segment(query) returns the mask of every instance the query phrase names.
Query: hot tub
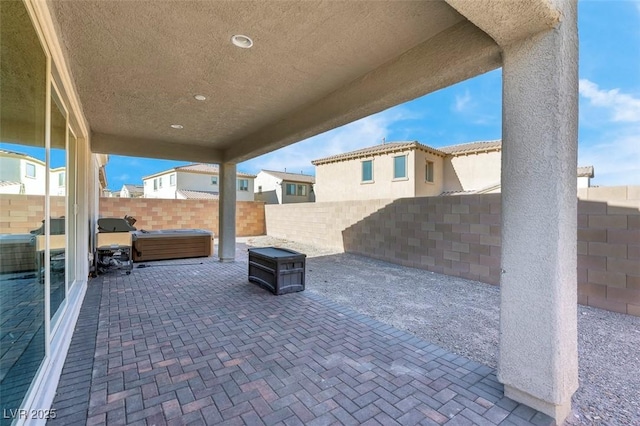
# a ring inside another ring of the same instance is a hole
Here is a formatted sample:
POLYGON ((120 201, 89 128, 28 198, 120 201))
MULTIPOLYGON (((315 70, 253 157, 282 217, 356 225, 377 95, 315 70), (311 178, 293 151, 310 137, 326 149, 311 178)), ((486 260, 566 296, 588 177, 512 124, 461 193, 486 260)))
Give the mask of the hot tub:
POLYGON ((199 257, 208 257, 213 255, 213 242, 214 236, 212 232, 199 229, 176 229, 174 230, 167 230, 145 231, 144 230, 132 231, 133 241, 133 261, 138 262, 156 260, 177 259, 199 257))

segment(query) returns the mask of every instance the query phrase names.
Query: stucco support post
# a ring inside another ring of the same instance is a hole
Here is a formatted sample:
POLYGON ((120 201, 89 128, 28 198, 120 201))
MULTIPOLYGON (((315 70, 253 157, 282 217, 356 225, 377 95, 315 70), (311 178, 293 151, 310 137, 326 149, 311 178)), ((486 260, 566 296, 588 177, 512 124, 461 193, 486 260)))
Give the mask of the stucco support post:
POLYGON ((218 254, 220 262, 231 262, 235 260, 236 221, 236 163, 224 163, 219 166, 220 176, 219 217, 219 235, 218 254))
POLYGON ((571 411, 571 398, 578 386, 577 363, 577 286, 576 263, 577 190, 576 185, 578 99, 578 46, 575 1, 554 1, 561 14, 561 21, 555 28, 504 48, 503 55, 502 236, 502 263, 500 319, 500 346, 498 378, 505 386, 505 395, 548 414, 560 424, 571 411))

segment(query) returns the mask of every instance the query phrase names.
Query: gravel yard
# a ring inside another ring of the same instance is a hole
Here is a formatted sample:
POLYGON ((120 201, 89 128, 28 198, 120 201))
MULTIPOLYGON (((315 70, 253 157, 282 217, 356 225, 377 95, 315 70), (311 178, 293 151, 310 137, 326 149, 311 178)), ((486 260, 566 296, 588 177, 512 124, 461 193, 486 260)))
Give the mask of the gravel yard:
MULTIPOLYGON (((494 368, 497 364, 499 313, 499 287, 482 283, 401 266, 360 256, 334 252, 271 237, 254 237, 246 240, 248 246, 274 246, 290 248, 307 254, 307 279, 306 290, 321 295, 381 321, 407 331, 460 355, 494 368)), ((640 318, 583 306, 578 306, 579 370, 580 387, 573 398, 573 413, 565 424, 574 425, 640 425, 640 318)))

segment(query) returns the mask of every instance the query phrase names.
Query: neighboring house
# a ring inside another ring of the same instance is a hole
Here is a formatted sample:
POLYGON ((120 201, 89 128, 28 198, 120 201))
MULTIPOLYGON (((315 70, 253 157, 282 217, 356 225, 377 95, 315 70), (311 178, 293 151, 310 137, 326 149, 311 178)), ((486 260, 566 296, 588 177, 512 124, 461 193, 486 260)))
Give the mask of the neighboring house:
MULTIPOLYGON (((58 382, 63 393, 70 381, 77 395, 88 391, 75 373, 62 375, 63 366, 78 367, 76 341, 92 346, 94 337, 82 331, 87 322, 82 300, 92 299, 97 287, 88 282, 96 247, 96 220, 100 215, 99 191, 106 187, 106 153, 219 164, 231 187, 219 194, 226 207, 218 217, 220 261, 232 262, 236 257, 236 213, 233 207, 236 164, 445 87, 503 66, 504 133, 537 146, 543 141, 566 147, 552 156, 534 148, 521 154, 519 167, 505 167, 505 177, 516 179, 521 172, 541 175, 553 198, 517 179, 514 190, 527 191, 527 197, 507 200, 503 215, 510 224, 502 235, 503 247, 511 247, 499 266, 508 271, 501 279, 501 308, 499 366, 507 397, 542 408, 559 425, 571 411, 571 397, 578 386, 575 304, 576 286, 575 238, 556 238, 576 231, 575 199, 562 193, 567 164, 577 147, 577 25, 575 2, 537 0, 524 2, 488 1, 479 6, 472 1, 376 2, 363 6, 361 2, 296 2, 296 10, 236 2, 165 2, 160 9, 155 2, 119 2, 116 8, 97 2, 23 0, 0 2, 2 26, 0 140, 25 148, 42 145, 53 127, 66 129, 67 182, 65 238, 45 226, 38 245, 31 244, 32 235, 19 235, 50 221, 51 205, 62 205, 60 197, 34 196, 9 195, 21 202, 0 202, 0 223, 32 254, 16 273, 2 271, 0 392, 5 424, 41 423, 54 401, 58 382), (229 38, 235 28, 257 35, 254 51, 238 51, 226 43, 250 48, 251 38, 238 34, 229 38), (535 202, 536 215, 522 214, 535 202), (61 264, 65 267, 64 284, 59 281, 61 264), (207 52, 199 55, 204 39, 207 52), (141 26, 135 16, 146 16, 141 26), (59 251, 64 240, 64 262, 59 251), (282 54, 284 45, 296 44, 282 54)), ((65 409, 56 412, 60 424, 88 422, 87 410, 65 409)), ((163 318, 181 310, 186 299, 176 292, 163 318)), ((13 247, 1 244, 0 266, 17 257, 13 247)), ((592 303, 620 310, 620 294, 592 303)), ((92 407, 105 410, 104 389, 91 399, 92 407)), ((114 384, 133 388, 138 382, 135 372, 114 384)), ((103 290, 120 291, 123 282, 107 279, 103 290)), ((99 355, 96 372, 103 377, 102 362, 120 348, 99 355)), ((51 158, 57 148, 47 142, 41 158, 51 158)), ((171 282, 158 282, 158 293, 171 292, 171 282)), ((150 306, 138 305, 140 314, 157 315, 150 306)), ((225 279, 244 276, 224 267, 225 279)), ((137 303, 135 284, 125 296, 137 303)), ((121 370, 110 369, 108 378, 122 378, 121 370)), ((104 298, 100 307, 108 313, 110 298, 104 298)), ((165 370, 154 366, 147 378, 165 370)), ((293 219, 289 226, 295 232, 300 228, 293 219)), ((228 306, 241 314, 245 306, 228 306)), ((119 397, 109 388, 110 402, 119 397)), ((196 364, 207 360, 192 354, 196 364)), ((133 324, 134 332, 147 324, 133 324)), ((305 331, 314 325, 299 324, 305 331)))
POLYGON ((255 181, 255 199, 259 201, 263 201, 268 204, 279 204, 309 202, 315 202, 315 194, 314 189, 315 177, 309 175, 292 173, 267 170, 261 170, 257 175, 255 181))
MULTIPOLYGON (((317 202, 362 199, 375 199, 464 194, 501 192, 501 140, 474 142, 437 148, 421 144, 416 141, 386 143, 359 150, 311 161, 316 167, 316 181, 315 190, 317 202)), ((578 187, 588 187, 594 175, 593 166, 578 168, 578 187)))
MULTIPOLYGON (((151 175, 143 178, 143 192, 145 198, 184 199, 217 199, 219 192, 219 165, 197 163, 178 167, 151 175)), ((236 201, 254 201, 254 180, 256 176, 244 173, 238 172, 236 182, 236 201)))
MULTIPOLYGON (((46 189, 46 171, 45 162, 25 154, 17 152, 5 150, 0 150, 0 193, 11 194, 45 195, 46 189)), ((56 189, 52 194, 58 194, 56 189)))
POLYGON ((66 193, 66 167, 59 167, 50 170, 49 191, 50 195, 64 196, 66 193))
MULTIPOLYGON (((9 194, 45 195, 46 183, 46 171, 45 162, 25 154, 17 152, 5 150, 0 150, 0 193, 9 194)), ((50 168, 49 175, 49 194, 53 196, 65 196, 66 192, 66 167, 50 168)))
POLYGON ((187 199, 210 200, 219 200, 219 193, 211 191, 204 191, 182 190, 178 190, 176 194, 176 199, 187 199))
POLYGON ((102 191, 102 197, 111 198, 119 198, 121 193, 120 191, 106 189, 102 191))
POLYGON ((119 193, 119 197, 124 198, 140 198, 144 196, 144 189, 143 185, 124 184, 119 193))

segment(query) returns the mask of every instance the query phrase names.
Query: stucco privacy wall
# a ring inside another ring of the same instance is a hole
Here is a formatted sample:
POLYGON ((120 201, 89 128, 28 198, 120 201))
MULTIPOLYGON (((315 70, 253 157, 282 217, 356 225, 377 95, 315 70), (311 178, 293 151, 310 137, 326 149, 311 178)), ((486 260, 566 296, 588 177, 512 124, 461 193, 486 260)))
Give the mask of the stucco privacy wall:
MULTIPOLYGON (((498 285, 500 280, 501 224, 501 194, 485 194, 460 196, 409 198, 392 201, 380 200, 266 206, 267 235, 333 248, 405 265, 498 285)), ((580 191, 578 203, 578 303, 613 311, 640 316, 640 186, 591 188, 580 191)))
MULTIPOLYGON (((218 236, 218 200, 182 200, 127 198, 100 198, 99 205, 99 217, 122 217, 129 214, 137 219, 135 226, 139 229, 151 230, 185 228, 204 229, 212 231, 218 236)), ((0 217, 0 233, 27 233, 36 228, 44 216, 42 196, 6 195, 0 195, 0 202, 3 206, 2 211, 8 210, 3 207, 8 205, 12 219, 0 217)), ((264 235, 265 231, 264 202, 237 202, 236 207, 236 227, 238 236, 264 235)), ((64 197, 51 197, 51 217, 59 217, 65 214, 64 197)))

